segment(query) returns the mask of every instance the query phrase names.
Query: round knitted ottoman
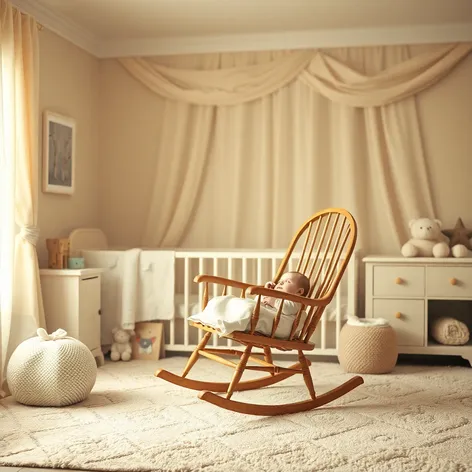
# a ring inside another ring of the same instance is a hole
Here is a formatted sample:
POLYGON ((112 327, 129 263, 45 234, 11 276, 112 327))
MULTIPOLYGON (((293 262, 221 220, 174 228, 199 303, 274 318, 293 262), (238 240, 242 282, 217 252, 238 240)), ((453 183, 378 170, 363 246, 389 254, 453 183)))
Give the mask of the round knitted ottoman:
POLYGON ((398 356, 397 340, 395 331, 387 321, 383 319, 370 319, 350 317, 341 330, 339 342, 338 357, 340 363, 345 372, 353 373, 376 374, 386 373, 392 371, 396 363, 398 356))
POLYGON ((30 338, 19 345, 13 353, 7 366, 7 382, 13 398, 21 404, 36 406, 66 406, 82 401, 87 397, 95 384, 97 371, 96 362, 91 352, 82 342, 67 336, 67 332, 60 329, 49 335, 41 328, 37 330, 38 336, 30 338))

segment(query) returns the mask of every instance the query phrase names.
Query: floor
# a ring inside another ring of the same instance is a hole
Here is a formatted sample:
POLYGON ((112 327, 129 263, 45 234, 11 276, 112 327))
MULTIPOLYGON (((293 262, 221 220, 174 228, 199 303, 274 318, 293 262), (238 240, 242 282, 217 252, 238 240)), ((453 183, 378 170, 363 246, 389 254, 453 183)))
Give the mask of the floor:
MULTIPOLYGON (((156 363, 152 361, 134 361, 129 363, 107 363, 100 369, 94 389, 84 402, 70 407, 47 409, 21 407, 11 398, 0 400, 0 463, 11 467, 0 467, 0 472, 68 470, 122 472, 141 470, 159 471, 164 466, 168 471, 197 470, 211 472, 226 470, 272 472, 329 470, 335 472, 372 471, 397 471, 464 472, 472 470, 472 400, 470 394, 472 369, 463 367, 415 365, 399 363, 391 373, 384 375, 364 375, 364 384, 327 407, 303 413, 272 418, 238 415, 199 400, 196 393, 155 378, 156 363)), ((250 403, 284 404, 303 399, 307 391, 298 378, 292 377, 269 389, 239 392, 234 396, 250 403)), ((320 393, 339 385, 352 375, 344 373, 337 362, 315 362, 311 368, 320 393)), ((194 377, 203 380, 223 379, 231 375, 226 367, 202 358, 194 377)), ((174 372, 182 372, 187 358, 175 356, 160 360, 157 367, 174 372)), ((257 372, 247 372, 248 376, 258 376, 257 372)))
MULTIPOLYGON (((35 468, 26 468, 10 467, 6 467, 0 466, 0 472, 17 472, 21 471, 22 472, 28 472, 37 471, 39 470, 43 472, 56 472, 59 470, 57 469, 44 469, 46 468, 41 469, 35 468)), ((66 472, 69 470, 67 469, 59 469, 62 471, 66 472)), ((79 472, 81 471, 75 470, 72 472, 79 472)))

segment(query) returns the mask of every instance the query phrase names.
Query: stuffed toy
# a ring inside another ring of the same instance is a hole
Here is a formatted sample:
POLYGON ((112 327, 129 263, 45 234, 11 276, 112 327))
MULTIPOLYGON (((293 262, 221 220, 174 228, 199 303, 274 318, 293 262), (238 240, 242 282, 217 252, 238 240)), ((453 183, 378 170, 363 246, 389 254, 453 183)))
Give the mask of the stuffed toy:
POLYGON ((472 250, 472 230, 470 230, 465 227, 461 218, 458 218, 455 227, 452 229, 441 231, 445 236, 449 238, 449 245, 451 249, 452 255, 457 258, 467 257, 469 250, 472 250))
POLYGON ((412 238, 401 247, 401 252, 404 257, 445 257, 449 256, 450 250, 448 244, 448 239, 441 231, 441 221, 436 219, 422 218, 410 220, 409 226, 412 238))
POLYGON ((114 361, 120 361, 118 360, 128 361, 131 359, 132 349, 130 341, 131 336, 135 334, 133 330, 126 330, 119 328, 113 328, 112 332, 114 341, 111 347, 111 360, 114 361))

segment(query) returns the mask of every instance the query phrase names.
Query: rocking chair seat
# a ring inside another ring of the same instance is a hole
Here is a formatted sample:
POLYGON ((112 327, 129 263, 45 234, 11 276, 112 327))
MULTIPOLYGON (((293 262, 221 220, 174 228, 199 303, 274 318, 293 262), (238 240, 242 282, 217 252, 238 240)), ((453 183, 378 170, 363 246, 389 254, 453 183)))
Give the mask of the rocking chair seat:
MULTIPOLYGON (((315 348, 315 344, 291 340, 284 340, 270 337, 261 333, 255 332, 252 334, 240 331, 235 331, 231 333, 222 335, 222 337, 236 341, 242 344, 251 343, 255 346, 258 347, 270 346, 284 351, 293 350, 311 351, 315 348)), ((195 322, 190 322, 189 325, 220 336, 220 332, 215 328, 195 322)))

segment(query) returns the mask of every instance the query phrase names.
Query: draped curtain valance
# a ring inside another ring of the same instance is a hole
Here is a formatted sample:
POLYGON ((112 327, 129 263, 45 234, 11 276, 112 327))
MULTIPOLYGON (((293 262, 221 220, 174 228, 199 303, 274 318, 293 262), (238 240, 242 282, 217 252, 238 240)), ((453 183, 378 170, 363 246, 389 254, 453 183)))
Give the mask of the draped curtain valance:
POLYGON ((159 63, 158 59, 142 57, 121 58, 120 62, 132 75, 156 93, 165 98, 200 105, 228 106, 240 104, 261 98, 278 90, 298 78, 332 101, 355 107, 373 107, 387 105, 411 96, 432 85, 442 78, 472 50, 472 44, 468 43, 444 45, 387 68, 373 75, 365 75, 320 50, 306 50, 290 52, 267 62, 244 66, 209 70, 174 68, 159 63))

